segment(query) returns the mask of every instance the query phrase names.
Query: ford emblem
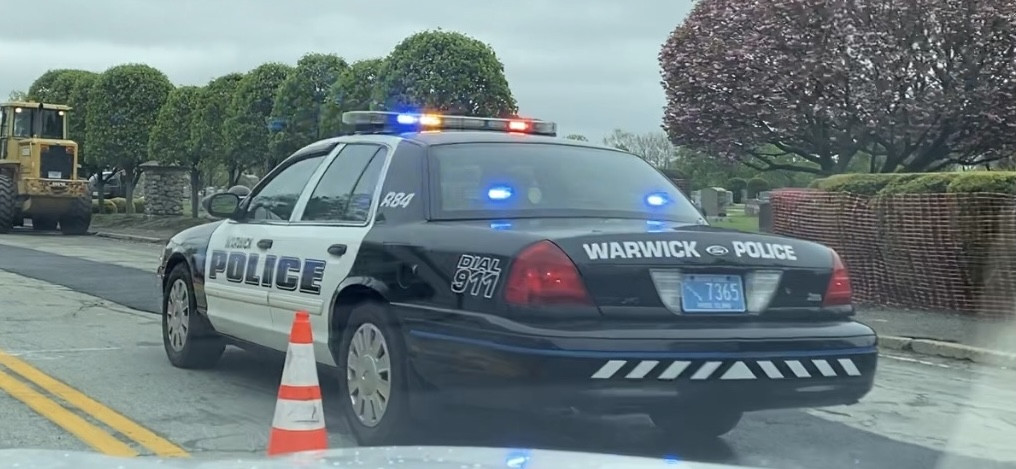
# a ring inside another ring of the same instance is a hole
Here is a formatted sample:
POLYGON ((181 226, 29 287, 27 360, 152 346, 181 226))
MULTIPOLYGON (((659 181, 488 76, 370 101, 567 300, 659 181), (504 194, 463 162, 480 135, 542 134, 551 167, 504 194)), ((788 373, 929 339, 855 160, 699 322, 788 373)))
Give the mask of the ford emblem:
POLYGON ((722 256, 728 254, 729 250, 725 247, 720 245, 713 245, 706 248, 706 252, 712 255, 717 256, 722 256))

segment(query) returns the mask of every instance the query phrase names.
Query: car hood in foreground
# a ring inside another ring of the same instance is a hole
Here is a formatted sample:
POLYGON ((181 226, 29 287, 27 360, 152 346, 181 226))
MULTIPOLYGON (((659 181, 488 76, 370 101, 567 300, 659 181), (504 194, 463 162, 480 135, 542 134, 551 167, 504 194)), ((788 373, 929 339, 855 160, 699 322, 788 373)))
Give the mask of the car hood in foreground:
POLYGON ((256 457, 215 460, 195 458, 191 459, 125 458, 107 456, 93 453, 52 450, 0 450, 0 469, 16 468, 23 469, 184 469, 244 469, 251 468, 266 469, 299 468, 303 469, 345 467, 378 467, 416 469, 459 469, 463 467, 474 469, 527 469, 650 468, 718 469, 743 467, 651 458, 562 451, 430 446, 426 447, 390 447, 334 449, 316 453, 306 453, 276 458, 256 457))

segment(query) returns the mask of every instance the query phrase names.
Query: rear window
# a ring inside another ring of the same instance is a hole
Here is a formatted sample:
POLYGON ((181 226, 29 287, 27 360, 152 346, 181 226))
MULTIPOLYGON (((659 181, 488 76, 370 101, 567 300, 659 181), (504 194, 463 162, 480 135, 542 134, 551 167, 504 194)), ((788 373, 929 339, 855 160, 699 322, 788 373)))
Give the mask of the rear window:
POLYGON ((700 218, 699 213, 673 183, 647 163, 633 155, 611 150, 559 144, 527 143, 463 143, 431 146, 430 154, 431 187, 435 187, 432 214, 435 219, 515 218, 534 217, 573 217, 640 218, 692 222, 700 218))

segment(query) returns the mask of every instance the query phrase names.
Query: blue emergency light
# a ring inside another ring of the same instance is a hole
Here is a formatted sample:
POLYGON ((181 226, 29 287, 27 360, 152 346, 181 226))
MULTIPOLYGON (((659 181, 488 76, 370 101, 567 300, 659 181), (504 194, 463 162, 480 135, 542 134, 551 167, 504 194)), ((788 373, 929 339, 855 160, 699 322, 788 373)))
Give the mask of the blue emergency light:
POLYGON ((422 113, 405 113, 374 111, 351 111, 343 113, 342 118, 343 123, 354 127, 357 133, 395 133, 454 130, 475 131, 486 131, 529 134, 547 136, 557 136, 556 123, 541 120, 518 118, 510 119, 475 117, 422 113))

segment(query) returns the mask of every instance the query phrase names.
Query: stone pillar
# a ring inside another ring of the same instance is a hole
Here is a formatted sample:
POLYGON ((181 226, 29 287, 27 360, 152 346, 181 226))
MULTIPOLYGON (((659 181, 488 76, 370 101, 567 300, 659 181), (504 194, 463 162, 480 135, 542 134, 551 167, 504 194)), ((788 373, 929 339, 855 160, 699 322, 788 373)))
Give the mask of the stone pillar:
POLYGON ((183 202, 188 181, 186 168, 168 165, 162 165, 156 162, 149 162, 141 165, 144 176, 143 190, 145 195, 145 214, 149 215, 170 216, 181 216, 184 212, 183 202))

